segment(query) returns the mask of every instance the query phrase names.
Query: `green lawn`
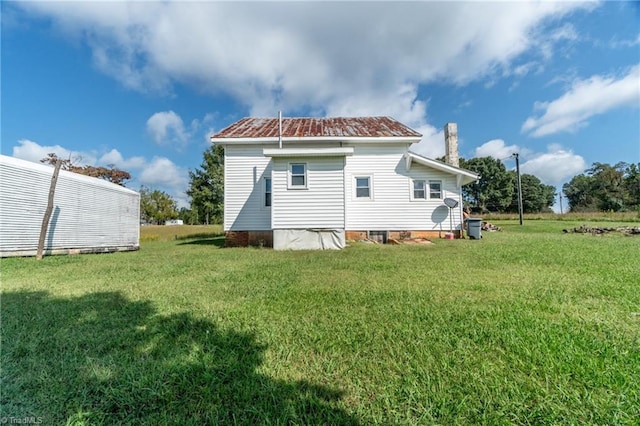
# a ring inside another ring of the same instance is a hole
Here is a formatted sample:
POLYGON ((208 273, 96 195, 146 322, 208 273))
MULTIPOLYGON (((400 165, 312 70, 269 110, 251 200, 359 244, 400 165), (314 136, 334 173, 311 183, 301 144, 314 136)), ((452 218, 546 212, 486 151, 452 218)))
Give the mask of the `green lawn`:
POLYGON ((141 251, 123 253, 2 260, 1 416, 5 418, 40 417, 44 424, 505 424, 638 424, 640 413, 640 237, 563 234, 560 230, 583 223, 537 220, 520 227, 516 221, 498 221, 504 232, 483 233, 483 240, 439 240, 430 246, 387 246, 357 243, 340 252, 280 252, 258 248, 222 249, 223 238, 198 227, 196 238, 186 239, 183 233, 153 238, 153 230, 143 230, 141 251))

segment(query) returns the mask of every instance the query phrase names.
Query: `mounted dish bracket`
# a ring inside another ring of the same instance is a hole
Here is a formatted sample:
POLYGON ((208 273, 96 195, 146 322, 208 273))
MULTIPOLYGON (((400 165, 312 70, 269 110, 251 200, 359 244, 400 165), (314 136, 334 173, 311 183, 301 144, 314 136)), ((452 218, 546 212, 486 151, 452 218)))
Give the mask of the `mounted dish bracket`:
POLYGON ((443 200, 445 205, 451 209, 456 208, 458 205, 458 201, 452 198, 446 198, 443 200))

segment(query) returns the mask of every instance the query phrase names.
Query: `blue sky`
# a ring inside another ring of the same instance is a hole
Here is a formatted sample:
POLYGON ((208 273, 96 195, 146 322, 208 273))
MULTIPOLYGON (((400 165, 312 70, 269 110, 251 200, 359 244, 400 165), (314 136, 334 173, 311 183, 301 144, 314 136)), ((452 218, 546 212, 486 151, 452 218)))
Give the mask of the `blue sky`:
POLYGON ((413 150, 433 158, 444 153, 443 124, 458 122, 461 157, 492 155, 513 169, 512 152, 520 152, 522 170, 558 187, 594 163, 640 162, 640 7, 638 2, 324 2, 6 2, 2 2, 1 153, 37 162, 50 151, 92 166, 112 164, 133 174, 128 186, 136 190, 142 185, 167 191, 183 206, 187 206, 188 171, 199 166, 210 134, 245 116, 276 116, 280 109, 285 116, 334 116, 389 115, 420 131, 425 137, 413 150))

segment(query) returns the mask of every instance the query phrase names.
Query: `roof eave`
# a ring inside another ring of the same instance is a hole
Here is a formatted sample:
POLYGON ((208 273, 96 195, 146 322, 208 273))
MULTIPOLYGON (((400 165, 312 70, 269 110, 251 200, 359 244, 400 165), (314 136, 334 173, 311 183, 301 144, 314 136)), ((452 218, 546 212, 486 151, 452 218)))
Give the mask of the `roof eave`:
MULTIPOLYGON (((347 136, 343 137, 339 136, 316 136, 314 137, 282 137, 282 143, 301 142, 309 143, 312 142, 337 142, 360 143, 397 143, 410 144, 419 142, 422 136, 389 136, 377 137, 347 136)), ((255 145, 279 143, 280 139, 276 137, 246 138, 218 138, 212 135, 210 138, 211 143, 223 145, 231 144, 244 145, 255 145)))
POLYGON ((263 149, 263 155, 266 157, 324 157, 347 156, 351 156, 354 152, 354 148, 350 147, 345 148, 342 147, 338 148, 285 148, 263 149))
POLYGON ((412 161, 415 161, 420 164, 448 173, 459 176, 458 184, 463 185, 468 184, 479 180, 480 176, 474 172, 429 158, 421 156, 411 152, 407 152, 405 156, 407 163, 407 169, 410 169, 412 161))

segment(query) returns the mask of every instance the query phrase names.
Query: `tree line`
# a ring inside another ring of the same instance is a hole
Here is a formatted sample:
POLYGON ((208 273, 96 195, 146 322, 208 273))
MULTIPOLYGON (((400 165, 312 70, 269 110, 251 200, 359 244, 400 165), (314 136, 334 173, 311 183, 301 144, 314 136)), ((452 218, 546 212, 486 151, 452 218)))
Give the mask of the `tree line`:
MULTIPOLYGON (((460 167, 476 173, 480 176, 480 180, 462 187, 462 194, 465 205, 480 213, 488 212, 507 213, 518 212, 517 176, 515 171, 507 169, 501 160, 490 157, 480 157, 467 160, 463 158, 460 159, 460 167)), ((535 213, 551 211, 551 207, 554 203, 556 195, 555 187, 543 184, 538 177, 530 174, 521 174, 522 204, 524 213, 535 213)))
MULTIPOLYGON (((182 219, 185 224, 220 224, 223 219, 224 193, 224 150, 222 146, 214 145, 204 151, 201 166, 189 172, 189 187, 186 193, 190 198, 190 207, 178 209, 175 200, 166 192, 142 186, 140 190, 141 202, 141 221, 152 224, 161 224, 170 219, 182 219)), ((620 162, 614 165, 596 162, 583 173, 575 176, 563 186, 564 196, 568 202, 568 210, 572 212, 613 211, 623 211, 640 210, 640 164, 620 162)), ((517 177, 515 171, 506 169, 501 160, 489 156, 468 159, 460 158, 460 167, 479 174, 480 180, 462 187, 462 195, 466 207, 478 212, 514 213, 518 211, 517 177)), ((523 213, 550 212, 558 194, 555 187, 542 183, 538 177, 525 173, 520 176, 521 182, 523 213)), ((130 177, 129 173, 113 167, 76 166, 71 160, 62 160, 63 169, 108 180, 123 186, 130 177)), ((55 154, 50 154, 40 162, 54 164, 59 159, 55 154)))
MULTIPOLYGON (((568 212, 630 211, 640 211, 640 164, 621 162, 614 165, 596 162, 592 166, 563 185, 562 191, 568 203, 568 212)), ((502 161, 489 157, 483 157, 467 160, 461 159, 460 166, 480 174, 480 180, 463 188, 463 197, 466 204, 480 211, 503 212, 518 212, 516 175, 514 171, 507 171, 502 161)), ((524 213, 534 213, 550 211, 558 194, 553 186, 544 184, 535 176, 528 174, 521 174, 521 180, 523 209, 524 213)))
POLYGON ((572 212, 610 211, 640 211, 640 163, 635 164, 623 162, 619 162, 614 165, 596 162, 583 173, 575 176, 567 183, 563 184, 563 191, 572 212))
MULTIPOLYGON (((592 167, 565 184, 563 190, 568 203, 568 209, 573 212, 594 211, 619 211, 640 209, 640 164, 619 163, 614 166, 595 162, 592 167)), ((477 182, 463 186, 462 194, 465 205, 479 212, 514 213, 518 212, 517 177, 515 170, 508 170, 501 160, 490 157, 478 157, 470 159, 460 158, 460 167, 477 173, 481 177, 477 182)), ((222 223, 223 217, 224 189, 224 149, 220 146, 212 146, 203 153, 203 161, 199 168, 189 172, 190 180, 187 194, 191 199, 190 208, 182 208, 179 213, 179 218, 190 224, 201 224, 222 223)), ((554 186, 545 184, 535 175, 525 173, 520 175, 523 213, 551 212, 558 194, 554 186)))

